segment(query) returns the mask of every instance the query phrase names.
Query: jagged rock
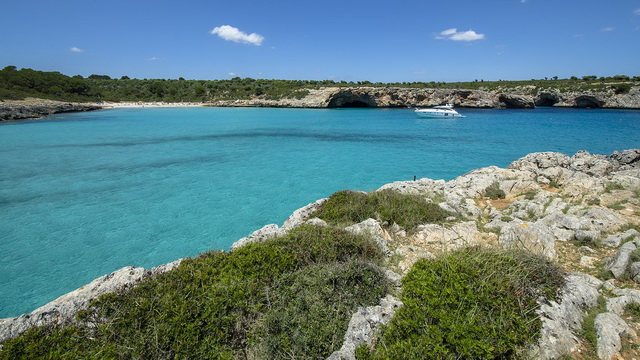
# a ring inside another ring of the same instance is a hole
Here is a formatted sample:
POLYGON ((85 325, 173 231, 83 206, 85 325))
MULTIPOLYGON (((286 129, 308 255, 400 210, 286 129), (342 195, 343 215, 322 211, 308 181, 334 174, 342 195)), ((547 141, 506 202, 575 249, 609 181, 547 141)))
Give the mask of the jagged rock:
POLYGON ((280 228, 275 224, 266 225, 250 234, 249 236, 242 238, 235 242, 231 246, 232 251, 246 245, 251 243, 262 242, 266 240, 273 239, 282 236, 286 234, 286 230, 284 228, 280 228))
POLYGON ((631 255, 636 249, 636 245, 632 242, 627 242, 622 246, 614 256, 612 260, 605 266, 605 270, 609 270, 613 274, 616 279, 620 279, 627 271, 631 255))
POLYGON ((0 101, 0 122, 8 120, 18 120, 23 119, 38 118, 56 113, 79 112, 102 109, 102 106, 94 104, 73 103, 41 99, 27 98, 29 99, 14 101, 0 101))
POLYGON ((535 107, 535 103, 533 97, 528 95, 503 94, 499 94, 498 99, 500 105, 506 108, 531 109, 535 107))
POLYGON ((357 312, 353 315, 349 323, 342 347, 337 351, 330 355, 326 360, 355 360, 355 349, 359 346, 373 339, 378 326, 387 324, 391 319, 398 308, 402 306, 402 302, 391 295, 388 295, 380 301, 380 305, 363 308, 359 308, 357 312))
POLYGON ((440 225, 435 224, 419 225, 415 234, 414 238, 417 242, 425 244, 438 244, 444 250, 454 250, 466 246, 472 246, 478 244, 480 239, 480 234, 474 221, 457 223, 450 228, 440 225))
POLYGON ((530 351, 530 357, 536 359, 556 359, 577 349, 581 343, 577 335, 581 329, 584 316, 587 310, 597 305, 599 294, 598 290, 602 284, 600 280, 587 274, 579 273, 572 273, 567 276, 565 284, 561 290, 560 301, 541 302, 538 312, 542 322, 539 341, 530 351))
POLYGON ((583 224, 583 229, 597 230, 603 232, 614 232, 621 228, 627 224, 623 217, 616 212, 607 208, 589 208, 587 209, 578 211, 575 214, 583 224))
POLYGON ((556 258, 555 243, 556 239, 550 228, 544 225, 533 223, 524 222, 519 224, 511 224, 503 228, 498 240, 502 247, 506 249, 522 249, 527 250, 535 254, 540 255, 552 260, 556 258))
POLYGON ((376 191, 387 190, 393 190, 404 194, 429 195, 442 194, 445 181, 443 180, 434 180, 427 178, 423 178, 415 181, 399 181, 384 185, 376 191))
POLYGON ((624 240, 629 239, 637 238, 640 234, 636 229, 630 229, 622 233, 612 235, 603 240, 601 244, 611 247, 618 247, 624 240))
POLYGON ((636 333, 616 314, 608 312, 609 313, 602 313, 597 315, 594 322, 594 326, 597 336, 597 352, 599 359, 604 360, 614 359, 619 355, 619 351, 621 347, 621 337, 628 337, 634 340, 637 338, 636 333))
POLYGON ((627 169, 636 166, 640 165, 640 149, 631 149, 627 150, 619 151, 614 151, 610 156, 611 159, 616 161, 621 169, 627 169))
POLYGON ((388 241, 390 238, 389 234, 383 229, 378 221, 374 219, 370 218, 357 224, 352 225, 345 228, 345 230, 351 232, 355 234, 366 235, 372 235, 376 242, 380 247, 385 255, 390 256, 391 252, 388 247, 388 241))
POLYGON ((302 224, 314 213, 319 209, 321 205, 328 200, 328 198, 324 198, 318 200, 303 207, 294 211, 287 220, 283 224, 282 228, 288 231, 290 229, 294 227, 298 226, 302 224))
POLYGON ((606 305, 607 311, 622 316, 624 312, 627 305, 632 304, 640 304, 640 290, 630 289, 620 289, 616 287, 609 290, 617 297, 608 298, 606 305))
POLYGON ((149 270, 139 267, 128 266, 94 280, 90 283, 64 295, 28 314, 10 318, 0 319, 0 343, 20 335, 30 328, 36 326, 42 326, 56 324, 62 324, 73 321, 76 312, 86 309, 90 302, 102 295, 115 292, 137 283, 147 277, 170 271, 179 266, 182 258, 173 262, 155 267, 149 270))
MULTIPOLYGON (((618 171, 614 173, 609 176, 609 182, 617 184, 623 187, 624 189, 634 191, 640 190, 640 168, 637 169, 618 171)), ((636 166, 640 167, 640 162, 635 162, 636 166)))
POLYGON ((571 163, 571 158, 567 155, 555 152, 540 152, 529 154, 511 163, 507 168, 533 172, 537 174, 539 170, 560 167, 568 167, 571 163))
POLYGON ((570 169, 584 173, 593 176, 601 177, 607 175, 614 169, 614 165, 606 155, 592 155, 586 151, 579 151, 571 158, 571 162, 569 166, 570 169))
POLYGON ((500 183, 500 187, 505 193, 506 197, 514 197, 527 192, 532 191, 540 191, 540 185, 533 178, 529 179, 528 178, 521 180, 502 180, 500 183))

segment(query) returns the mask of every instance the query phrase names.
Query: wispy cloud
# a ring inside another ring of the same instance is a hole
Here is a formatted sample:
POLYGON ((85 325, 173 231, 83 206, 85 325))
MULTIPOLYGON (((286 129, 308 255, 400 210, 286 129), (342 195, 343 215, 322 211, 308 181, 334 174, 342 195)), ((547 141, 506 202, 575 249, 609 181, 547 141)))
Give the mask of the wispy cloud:
POLYGON ((610 32, 614 30, 614 28, 612 27, 607 27, 603 28, 599 31, 604 32, 610 32))
POLYGON ((633 13, 636 15, 640 15, 640 8, 638 8, 634 10, 633 9, 633 13))
POLYGON ((236 76, 236 74, 232 72, 229 72, 228 75, 231 76, 236 76))
POLYGON ((256 33, 247 34, 239 29, 228 25, 221 25, 223 26, 216 27, 209 32, 210 34, 217 35, 224 40, 231 41, 239 43, 251 44, 259 46, 263 43, 264 37, 256 33))
POLYGON ((472 30, 460 32, 457 31, 457 28, 452 28, 443 31, 435 35, 435 39, 445 40, 462 41, 468 41, 466 42, 480 40, 485 38, 485 34, 479 34, 472 30))
POLYGON ((157 57, 154 56, 149 58, 146 60, 153 61, 161 60, 157 57))
POLYGON ((81 49, 77 47, 72 47, 68 50, 75 53, 81 53, 86 51, 83 49, 81 49))

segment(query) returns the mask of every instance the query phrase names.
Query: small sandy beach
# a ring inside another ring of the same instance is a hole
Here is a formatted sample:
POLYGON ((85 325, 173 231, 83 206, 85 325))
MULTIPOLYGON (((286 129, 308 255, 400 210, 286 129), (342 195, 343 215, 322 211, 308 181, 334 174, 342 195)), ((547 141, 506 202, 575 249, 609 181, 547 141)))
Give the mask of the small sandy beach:
POLYGON ((162 102, 101 102, 99 103, 95 103, 96 106, 100 106, 106 109, 113 108, 133 108, 156 107, 200 107, 204 105, 204 103, 192 102, 180 102, 176 103, 162 102))

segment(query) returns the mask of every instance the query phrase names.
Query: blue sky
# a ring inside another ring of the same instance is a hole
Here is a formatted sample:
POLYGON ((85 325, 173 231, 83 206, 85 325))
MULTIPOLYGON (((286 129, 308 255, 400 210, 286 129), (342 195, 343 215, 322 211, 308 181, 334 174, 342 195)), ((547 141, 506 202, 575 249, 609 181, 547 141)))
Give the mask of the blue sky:
POLYGON ((73 75, 107 74, 113 77, 212 79, 223 79, 235 76, 274 79, 326 79, 356 81, 462 81, 581 76, 640 75, 640 0, 543 0, 355 1, 256 1, 250 0, 220 1, 186 0, 181 1, 115 0, 3 0, 0 25, 0 67, 12 65, 73 75))

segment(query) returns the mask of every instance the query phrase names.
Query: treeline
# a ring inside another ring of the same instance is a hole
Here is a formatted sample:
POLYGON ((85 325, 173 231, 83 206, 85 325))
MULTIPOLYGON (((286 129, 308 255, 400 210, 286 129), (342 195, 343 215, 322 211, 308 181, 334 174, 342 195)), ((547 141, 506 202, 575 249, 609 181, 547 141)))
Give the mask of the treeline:
POLYGON ((462 89, 483 89, 512 88, 532 85, 539 89, 555 88, 563 91, 574 90, 603 90, 612 87, 617 93, 628 92, 634 83, 640 83, 640 77, 636 76, 618 75, 611 77, 584 76, 580 79, 574 76, 569 79, 560 79, 556 76, 549 78, 520 81, 493 81, 475 80, 471 82, 401 82, 387 83, 363 81, 354 82, 327 80, 268 80, 236 77, 228 80, 186 80, 182 78, 176 79, 132 79, 127 76, 115 79, 107 75, 91 75, 86 78, 79 75, 70 77, 58 72, 46 72, 29 69, 18 69, 14 66, 8 66, 0 71, 0 99, 18 99, 29 97, 82 102, 121 101, 194 102, 259 98, 270 100, 286 98, 301 98, 307 95, 310 89, 332 86, 343 87, 365 86, 374 87, 433 88, 462 89))

